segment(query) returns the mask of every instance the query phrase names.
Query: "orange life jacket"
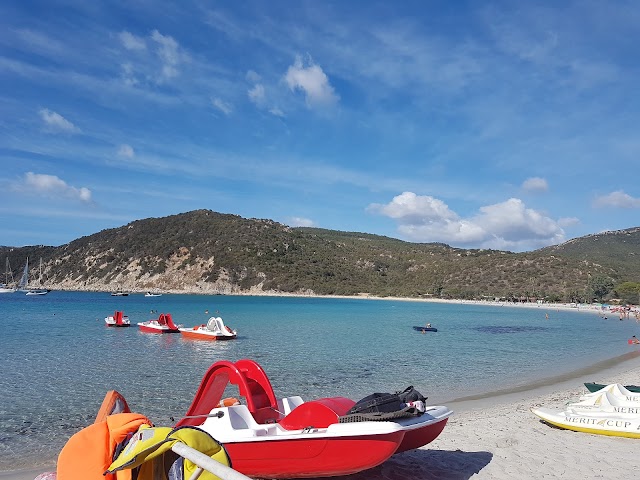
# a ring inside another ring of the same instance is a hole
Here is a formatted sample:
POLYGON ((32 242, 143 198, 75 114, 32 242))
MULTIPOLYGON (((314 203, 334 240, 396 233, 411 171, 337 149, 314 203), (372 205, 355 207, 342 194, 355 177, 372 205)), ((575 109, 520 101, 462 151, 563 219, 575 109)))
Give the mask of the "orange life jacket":
POLYGON ((132 471, 128 470, 119 471, 114 474, 104 474, 122 448, 142 424, 152 426, 151 421, 143 415, 135 413, 118 413, 99 419, 93 424, 83 429, 72 436, 62 449, 58 457, 57 466, 57 480, 130 480, 132 471))

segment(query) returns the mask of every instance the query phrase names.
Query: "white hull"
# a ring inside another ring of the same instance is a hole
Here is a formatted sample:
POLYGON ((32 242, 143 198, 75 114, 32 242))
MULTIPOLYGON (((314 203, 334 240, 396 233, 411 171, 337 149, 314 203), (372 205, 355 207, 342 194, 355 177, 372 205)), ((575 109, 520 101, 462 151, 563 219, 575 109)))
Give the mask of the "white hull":
MULTIPOLYGON (((115 318, 112 316, 107 316, 109 317, 105 317, 105 324, 108 326, 119 326, 116 322, 115 318)), ((122 325, 129 326, 130 324, 130 320, 128 316, 123 316, 122 321, 122 325)))
POLYGON ((16 289, 12 288, 7 288, 3 287, 1 288, 0 289, 0 294, 5 293, 15 293, 16 291, 16 289))
POLYGON ((190 328, 180 328, 179 330, 183 337, 194 339, 209 340, 231 340, 237 338, 237 332, 226 326, 221 317, 211 317, 206 325, 201 325, 190 328))
MULTIPOLYGON (((257 424, 246 405, 237 405, 228 407, 214 408, 204 422, 199 428, 209 433, 222 443, 267 442, 289 440, 309 440, 318 438, 329 439, 336 439, 362 436, 367 435, 382 435, 399 431, 411 431, 446 420, 453 412, 445 406, 429 406, 423 415, 419 416, 396 419, 392 421, 365 421, 345 423, 335 423, 323 428, 305 428, 294 430, 287 430, 278 423, 257 424)), ((298 406, 304 403, 300 396, 278 399, 279 411, 285 416, 298 406)))
POLYGON ((545 422, 557 427, 573 431, 611 436, 616 436, 632 438, 640 438, 640 416, 632 417, 605 413, 594 415, 587 413, 576 413, 568 411, 555 411, 545 408, 539 408, 530 410, 545 422))

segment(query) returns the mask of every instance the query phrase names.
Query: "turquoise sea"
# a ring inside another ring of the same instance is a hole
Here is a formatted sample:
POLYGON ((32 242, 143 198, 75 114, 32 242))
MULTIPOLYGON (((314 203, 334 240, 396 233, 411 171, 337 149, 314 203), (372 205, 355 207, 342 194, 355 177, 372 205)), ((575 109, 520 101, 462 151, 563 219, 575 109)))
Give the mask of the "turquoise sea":
POLYGON ((522 308, 384 300, 313 298, 180 295, 112 297, 107 293, 53 292, 45 296, 28 296, 18 293, 0 295, 2 371, 0 378, 0 471, 51 464, 70 435, 92 422, 107 389, 119 390, 133 409, 149 416, 158 425, 171 426, 187 409, 206 369, 217 360, 254 359, 263 366, 270 378, 277 396, 299 395, 307 399, 329 396, 346 396, 356 400, 374 392, 391 392, 413 385, 433 403, 442 404, 459 397, 523 385, 550 375, 565 373, 633 351, 626 339, 640 331, 638 323, 581 311, 558 311, 552 307, 522 308), (179 335, 141 334, 134 323, 158 317, 151 312, 171 313, 175 322, 190 326, 205 322, 216 311, 239 335, 236 341, 212 342, 185 340, 179 335), (122 329, 105 328, 104 317, 122 309, 134 326, 122 329), (422 334, 411 327, 430 322, 439 332, 422 334))

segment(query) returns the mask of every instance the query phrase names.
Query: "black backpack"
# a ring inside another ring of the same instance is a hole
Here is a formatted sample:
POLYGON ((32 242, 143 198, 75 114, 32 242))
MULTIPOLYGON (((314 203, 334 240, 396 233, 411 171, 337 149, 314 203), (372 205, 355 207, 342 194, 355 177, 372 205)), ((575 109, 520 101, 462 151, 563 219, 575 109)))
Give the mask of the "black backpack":
POLYGON ((357 402, 347 413, 346 415, 360 413, 388 413, 402 411, 407 407, 406 403, 419 400, 426 401, 426 397, 422 396, 413 386, 409 386, 403 392, 389 393, 374 393, 365 397, 357 402))

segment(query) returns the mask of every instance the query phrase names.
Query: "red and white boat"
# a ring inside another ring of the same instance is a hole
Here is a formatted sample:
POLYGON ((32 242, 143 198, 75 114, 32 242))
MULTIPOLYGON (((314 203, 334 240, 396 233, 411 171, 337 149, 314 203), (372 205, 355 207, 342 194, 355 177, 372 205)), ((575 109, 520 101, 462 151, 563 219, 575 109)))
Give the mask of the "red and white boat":
POLYGON ((347 413, 357 402, 343 397, 326 398, 305 402, 298 396, 276 399, 271 384, 262 367, 252 360, 245 359, 236 362, 218 361, 209 368, 185 417, 178 422, 176 426, 195 426, 207 432, 224 445, 236 470, 248 476, 263 478, 279 478, 323 477, 353 474, 379 465, 397 453, 423 446, 431 442, 442 432, 452 411, 444 406, 426 406, 425 413, 380 421, 361 420, 347 413), (222 397, 228 384, 236 385, 240 396, 244 397, 244 404, 229 405, 222 397))
POLYGON ((154 319, 143 322, 137 323, 141 332, 148 333, 155 333, 159 334, 170 333, 179 333, 179 328, 183 325, 177 325, 173 322, 172 317, 170 313, 165 314, 161 313, 158 319, 154 319))
POLYGON ((231 340, 237 338, 237 332, 229 327, 225 325, 221 317, 211 317, 207 323, 189 328, 178 328, 183 337, 187 338, 205 340, 231 340))
POLYGON ((105 322, 106 326, 111 327, 129 327, 130 323, 129 316, 123 315, 123 311, 115 311, 114 315, 105 317, 105 322))

